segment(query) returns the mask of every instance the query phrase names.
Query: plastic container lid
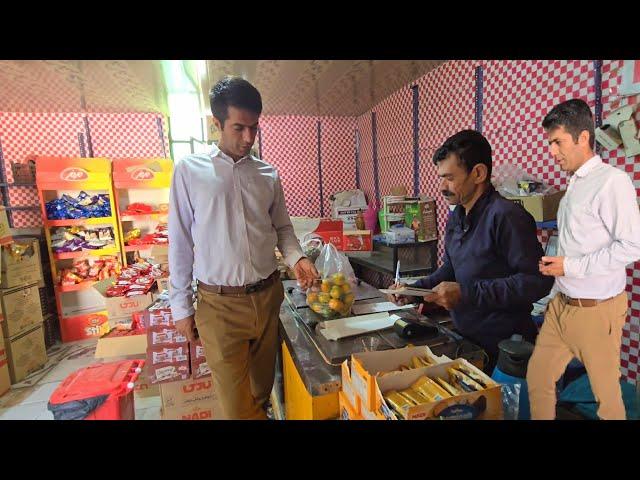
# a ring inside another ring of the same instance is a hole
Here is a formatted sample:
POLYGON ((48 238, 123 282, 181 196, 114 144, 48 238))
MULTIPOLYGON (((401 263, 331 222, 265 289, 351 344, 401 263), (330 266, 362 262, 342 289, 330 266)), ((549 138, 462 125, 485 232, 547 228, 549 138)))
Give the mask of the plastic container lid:
POLYGON ((127 360, 100 364, 94 364, 76 371, 67 377, 52 394, 49 400, 51 404, 58 404, 92 398, 101 395, 124 393, 132 388, 128 386, 133 383, 139 374, 135 371, 144 365, 144 360, 127 360))
POLYGON ((501 341, 498 345, 499 349, 499 356, 497 364, 498 368, 505 374, 520 378, 525 378, 527 370, 528 363, 534 349, 534 345, 524 340, 522 336, 516 334, 509 339, 501 341))

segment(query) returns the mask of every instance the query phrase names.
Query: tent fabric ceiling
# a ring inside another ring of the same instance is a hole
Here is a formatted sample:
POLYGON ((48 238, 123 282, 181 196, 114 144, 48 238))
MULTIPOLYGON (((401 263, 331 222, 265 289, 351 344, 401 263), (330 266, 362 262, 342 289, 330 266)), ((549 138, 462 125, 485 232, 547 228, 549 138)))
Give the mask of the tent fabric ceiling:
POLYGON ((285 115, 289 114, 314 115, 356 116, 365 112, 392 93, 441 65, 445 61, 425 60, 245 60, 240 61, 228 60, 207 60, 207 73, 202 82, 202 91, 207 92, 214 83, 226 75, 240 75, 254 84, 261 93, 263 100, 263 113, 269 115, 285 115))
POLYGON ((46 60, 8 61, 2 60, 0 64, 0 111, 86 111, 119 112, 127 111, 140 112, 157 112, 168 114, 167 101, 159 61, 80 60, 46 60))
MULTIPOLYGON (((393 92, 407 85, 445 61, 426 60, 206 60, 200 81, 205 113, 208 109, 208 90, 215 82, 226 75, 241 75, 253 83, 261 92, 264 106, 263 113, 269 115, 314 115, 355 116, 364 113, 393 92)), ((45 111, 158 112, 168 115, 167 91, 160 61, 130 60, 45 60, 11 61, 1 60, 0 65, 0 111, 45 111)))

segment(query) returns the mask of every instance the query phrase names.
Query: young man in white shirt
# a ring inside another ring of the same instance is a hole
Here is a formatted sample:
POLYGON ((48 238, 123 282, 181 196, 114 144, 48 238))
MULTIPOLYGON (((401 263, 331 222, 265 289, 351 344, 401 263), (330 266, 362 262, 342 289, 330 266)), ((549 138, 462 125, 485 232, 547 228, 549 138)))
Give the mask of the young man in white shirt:
POLYGON ((279 310, 285 294, 278 274, 275 247, 282 253, 285 263, 293 269, 302 288, 309 287, 318 275, 313 263, 304 256, 290 221, 279 175, 272 165, 250 155, 250 150, 255 141, 262 104, 260 92, 247 81, 237 77, 227 77, 218 82, 209 93, 214 122, 221 133, 221 139, 208 154, 190 154, 175 165, 170 194, 169 227, 169 263, 171 274, 170 303, 177 330, 194 342, 196 327, 213 377, 214 387, 225 417, 231 419, 267 419, 266 408, 274 380, 278 335, 279 310), (194 310, 191 285, 193 276, 198 280, 198 310, 194 310))
POLYGON ((556 383, 574 356, 585 365, 594 395, 599 404, 598 415, 601 419, 626 419, 620 386, 620 351, 622 331, 627 316, 628 302, 626 291, 626 266, 640 258, 640 213, 637 206, 636 190, 629 176, 623 171, 605 163, 593 151, 595 138, 592 114, 587 104, 579 98, 560 103, 548 113, 542 124, 547 134, 553 157, 563 170, 572 174, 558 211, 559 249, 557 257, 542 257, 539 272, 557 278, 553 289, 558 292, 550 303, 529 364, 527 376, 532 419, 556 419, 556 383))

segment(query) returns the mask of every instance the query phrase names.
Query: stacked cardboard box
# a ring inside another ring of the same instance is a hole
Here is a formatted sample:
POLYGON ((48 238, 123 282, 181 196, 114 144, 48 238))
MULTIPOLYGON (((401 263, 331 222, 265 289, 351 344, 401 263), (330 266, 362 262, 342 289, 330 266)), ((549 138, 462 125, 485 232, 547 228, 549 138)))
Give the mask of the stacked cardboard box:
POLYGON ((190 375, 189 343, 186 337, 178 333, 173 320, 170 309, 149 310, 146 318, 147 346, 147 364, 149 368, 149 378, 153 384, 188 379, 190 375))
POLYGON ((3 336, 2 329, 0 329, 0 396, 7 392, 10 388, 11 384, 8 363, 6 351, 4 344, 4 340, 3 336))
MULTIPOLYGON (((0 363, 7 362, 11 383, 17 383, 46 364, 47 359, 44 335, 42 308, 39 287, 43 280, 38 239, 30 237, 15 237, 8 243, 2 245, 0 255, 0 304, 2 308, 2 320, 0 329, 4 338, 4 347, 5 355, 0 363)), ((3 228, 3 211, 0 215, 0 232, 3 228)))
POLYGON ((212 420, 222 418, 222 413, 213 387, 213 383, 210 376, 202 378, 160 384, 160 389, 162 404, 161 417, 166 420, 212 420))
POLYGON ((5 289, 9 289, 39 283, 42 281, 42 272, 40 252, 38 239, 31 237, 19 238, 15 237, 12 242, 8 244, 3 245, 1 255, 1 273, 0 288, 5 289), (11 243, 14 243, 25 250, 23 254, 17 255, 12 252, 11 243))

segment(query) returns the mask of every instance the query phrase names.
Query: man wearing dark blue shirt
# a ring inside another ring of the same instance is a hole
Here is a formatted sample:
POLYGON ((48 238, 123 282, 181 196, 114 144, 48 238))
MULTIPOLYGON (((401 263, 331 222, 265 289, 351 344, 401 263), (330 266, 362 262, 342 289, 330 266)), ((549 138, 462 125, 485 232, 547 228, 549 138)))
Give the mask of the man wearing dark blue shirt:
MULTIPOLYGON (((424 297, 424 301, 439 305, 450 311, 455 327, 462 335, 481 346, 490 357, 485 370, 490 373, 497 360, 499 342, 515 334, 521 334, 527 340, 533 343, 538 332, 531 318, 532 303, 547 295, 553 286, 553 281, 539 274, 538 267, 543 251, 537 239, 535 220, 523 207, 502 197, 491 184, 492 158, 491 145, 478 131, 464 130, 452 136, 435 152, 433 160, 441 180, 440 189, 446 201, 456 207, 449 218, 446 228, 443 264, 436 272, 417 282, 415 286, 431 289, 435 292, 424 297)), ((397 303, 408 303, 406 298, 392 296, 397 303)))

